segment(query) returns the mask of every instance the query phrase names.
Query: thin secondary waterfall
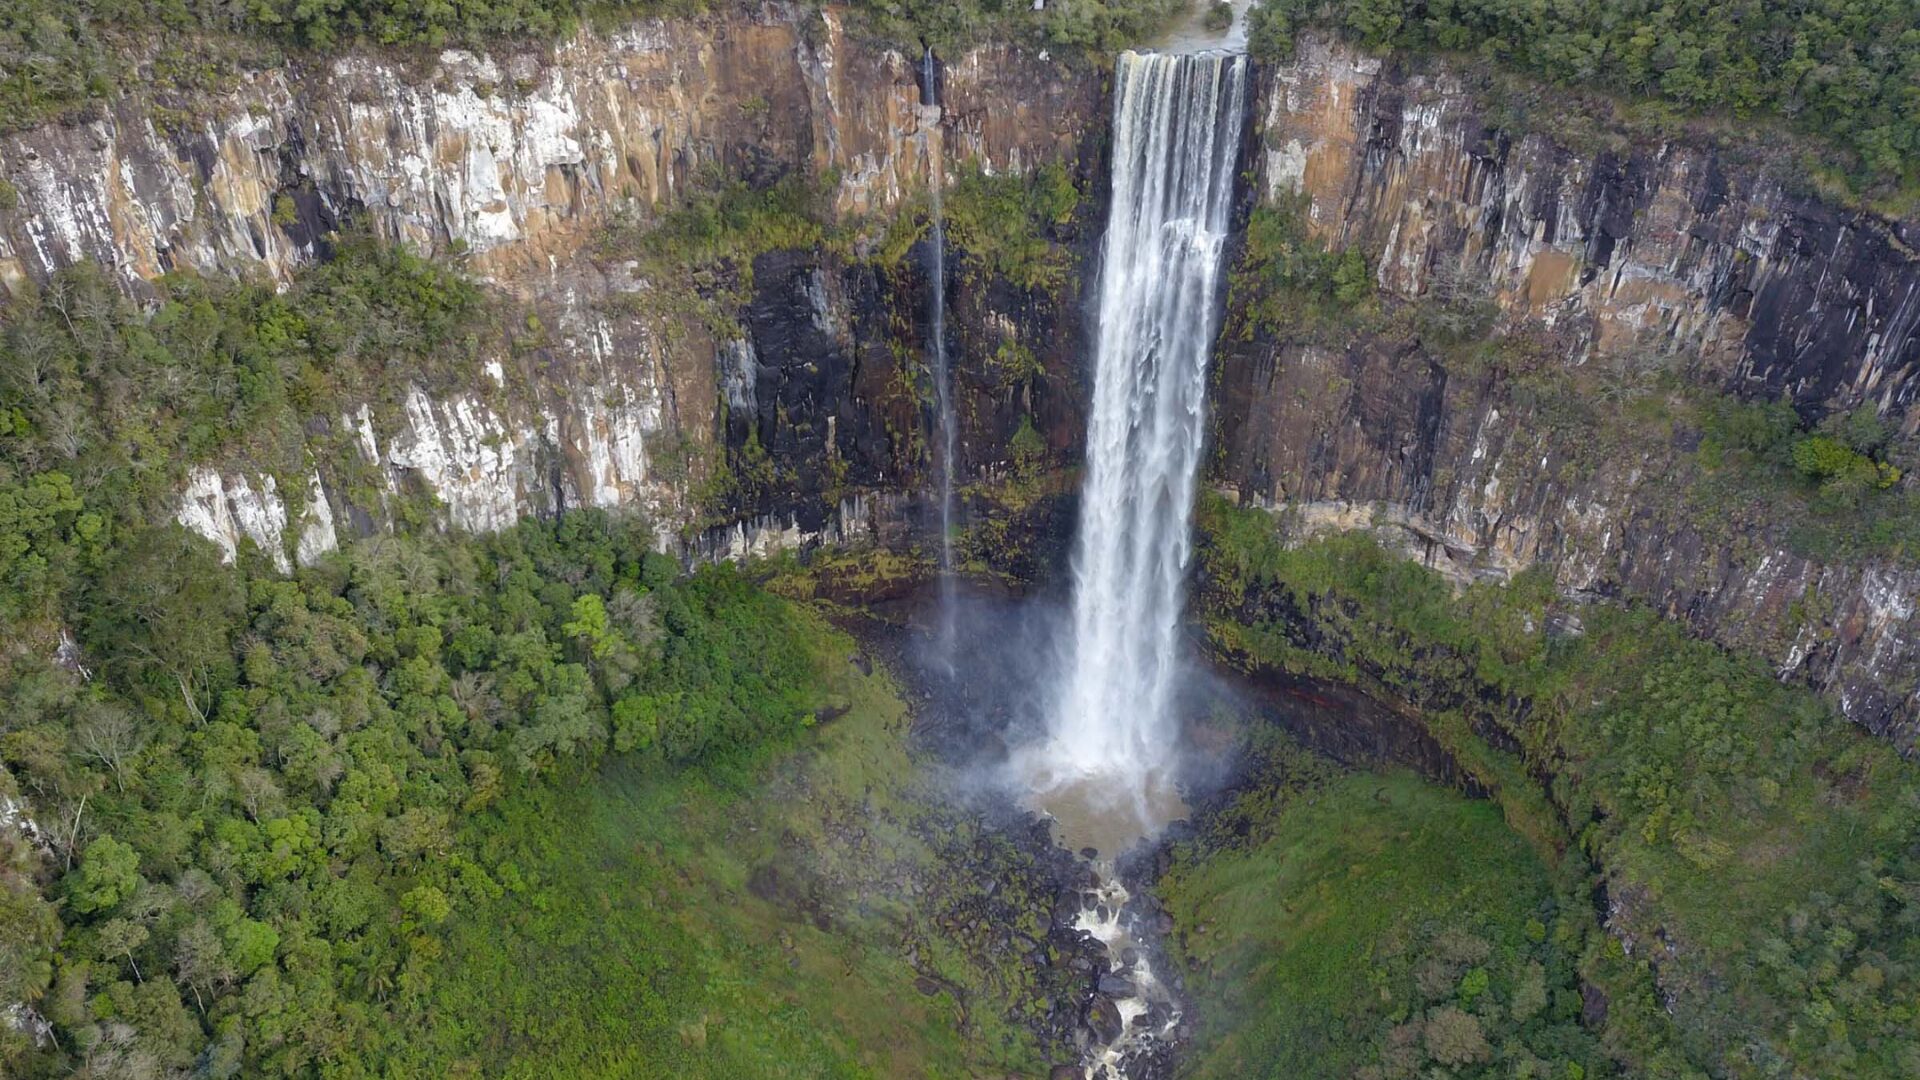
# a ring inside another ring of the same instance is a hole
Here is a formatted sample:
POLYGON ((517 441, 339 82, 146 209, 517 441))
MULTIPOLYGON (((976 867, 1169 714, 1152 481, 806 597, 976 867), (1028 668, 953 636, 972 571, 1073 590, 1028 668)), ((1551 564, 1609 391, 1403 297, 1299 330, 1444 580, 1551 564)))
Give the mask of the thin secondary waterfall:
POLYGON ((1191 552, 1190 525, 1204 431, 1204 397, 1245 93, 1246 58, 1235 54, 1151 55, 1125 53, 1115 68, 1111 208, 1102 251, 1095 385, 1088 435, 1087 468, 1073 565, 1075 593, 1063 684, 1053 713, 1048 740, 1033 763, 1040 788, 1087 787, 1109 817, 1131 803, 1137 825, 1155 825, 1154 803, 1173 799, 1168 771, 1175 734, 1169 710, 1179 662, 1178 628, 1191 552))
POLYGON ((940 644, 951 666, 955 613, 952 529, 954 490, 955 421, 951 387, 951 374, 946 340, 945 251, 943 212, 943 169, 940 132, 941 107, 936 59, 930 46, 923 56, 922 107, 929 172, 930 233, 928 247, 930 289, 929 332, 929 353, 936 401, 937 473, 939 491, 940 563, 940 644))

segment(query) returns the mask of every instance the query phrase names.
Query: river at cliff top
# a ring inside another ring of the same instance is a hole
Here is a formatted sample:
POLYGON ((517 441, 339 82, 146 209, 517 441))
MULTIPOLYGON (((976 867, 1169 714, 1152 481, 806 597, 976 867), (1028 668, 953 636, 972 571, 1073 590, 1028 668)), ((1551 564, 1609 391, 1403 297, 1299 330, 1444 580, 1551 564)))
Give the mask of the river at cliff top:
POLYGON ((1158 52, 1187 53, 1215 50, 1234 52, 1245 51, 1247 44, 1247 17, 1254 0, 1231 0, 1233 20, 1226 29, 1211 29, 1206 25, 1207 15, 1214 6, 1211 0, 1199 0, 1161 37, 1150 42, 1145 46, 1158 52))

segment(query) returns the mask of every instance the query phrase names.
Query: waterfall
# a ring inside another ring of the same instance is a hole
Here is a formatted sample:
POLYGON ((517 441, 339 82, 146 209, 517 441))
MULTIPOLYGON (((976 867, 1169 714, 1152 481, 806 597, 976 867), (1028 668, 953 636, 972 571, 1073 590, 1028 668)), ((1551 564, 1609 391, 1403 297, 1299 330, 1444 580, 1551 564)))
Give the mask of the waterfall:
POLYGON ((928 46, 923 57, 921 98, 929 173, 930 232, 928 250, 930 289, 929 314, 929 355, 935 393, 940 542, 940 646, 951 670, 955 628, 952 527, 954 489, 955 421, 946 337, 945 250, 942 196, 943 180, 939 125, 942 113, 938 84, 939 73, 933 50, 928 46))
POLYGON ((1156 802, 1176 801, 1168 771, 1176 732, 1169 710, 1180 661, 1178 630, 1192 548, 1190 528, 1204 429, 1204 397, 1245 96, 1246 58, 1227 54, 1170 55, 1125 53, 1116 61, 1111 209, 1102 249, 1095 378, 1079 529, 1073 560, 1074 606, 1063 658, 1065 675, 1046 740, 1028 768, 1040 789, 1081 788, 1096 818, 1132 809, 1130 825, 1153 831, 1156 802))
POLYGON ((1181 808, 1172 773, 1177 728, 1170 711, 1182 660, 1178 632, 1192 547, 1190 529, 1204 429, 1205 388, 1245 100, 1246 58, 1218 53, 1121 55, 1115 68, 1110 215, 1101 252, 1095 378, 1079 529, 1073 559, 1074 604, 1062 658, 1065 674, 1044 741, 1014 759, 1067 846, 1094 848, 1098 890, 1085 896, 1075 926, 1106 946, 1108 961, 1082 1016, 1090 1038, 1079 1072, 1092 1080, 1112 1080, 1164 1071, 1181 1016, 1179 1002, 1152 970, 1150 917, 1117 878, 1117 858, 1132 841, 1155 832, 1181 808))

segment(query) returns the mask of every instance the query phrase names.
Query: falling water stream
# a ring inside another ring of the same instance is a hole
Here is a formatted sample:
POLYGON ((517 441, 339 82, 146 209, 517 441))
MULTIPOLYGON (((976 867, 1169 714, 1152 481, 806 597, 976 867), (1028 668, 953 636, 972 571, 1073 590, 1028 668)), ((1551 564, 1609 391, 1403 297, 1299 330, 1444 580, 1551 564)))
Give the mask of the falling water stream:
POLYGON ((940 124, 942 114, 936 57, 930 45, 924 52, 921 95, 923 113, 922 128, 928 162, 930 227, 928 249, 930 289, 929 352, 936 401, 937 471, 939 493, 940 563, 939 644, 951 672, 955 629, 954 566, 952 532, 954 489, 955 420, 951 388, 951 374, 946 339, 945 239, 943 213, 943 169, 940 124))
POLYGON ((1178 630, 1192 548, 1190 525, 1204 432, 1204 396, 1245 97, 1246 61, 1240 54, 1123 54, 1115 64, 1111 209, 1102 249, 1095 378, 1079 529, 1073 561, 1074 605, 1062 658, 1065 675, 1044 740, 1018 757, 1017 766, 1069 846, 1091 846, 1102 885, 1086 897, 1077 925, 1108 946, 1109 969, 1087 1015, 1101 1043, 1087 1049, 1084 1065, 1092 1078, 1122 1077, 1178 1024, 1177 1003, 1155 977, 1139 940, 1138 913, 1114 873, 1115 859, 1135 839, 1153 835, 1183 809, 1172 776, 1177 727, 1171 708, 1182 660, 1178 630))

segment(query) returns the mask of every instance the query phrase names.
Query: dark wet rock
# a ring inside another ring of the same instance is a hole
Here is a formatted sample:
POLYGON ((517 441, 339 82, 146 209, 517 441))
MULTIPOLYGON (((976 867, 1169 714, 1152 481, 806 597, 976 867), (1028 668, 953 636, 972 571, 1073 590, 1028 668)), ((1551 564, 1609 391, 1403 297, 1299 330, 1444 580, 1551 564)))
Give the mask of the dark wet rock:
POLYGON ((1083 1066, 1076 1064, 1060 1064, 1055 1066, 1049 1071, 1048 1080, 1085 1080, 1085 1070, 1083 1066))
POLYGON ((1596 1031, 1605 1023, 1610 1007, 1610 1001, 1607 995, 1596 986, 1590 983, 1583 983, 1581 987, 1582 1004, 1581 1009, 1582 1024, 1596 1031))
POLYGON ((1087 1026, 1101 1043, 1109 1044, 1118 1039, 1125 1029, 1117 1006, 1110 996, 1096 993, 1089 1002, 1084 1013, 1084 1018, 1087 1026))
POLYGON ((1097 989, 1100 993, 1117 998, 1132 997, 1138 990, 1133 982, 1125 977, 1117 974, 1107 973, 1100 976, 1097 982, 1097 989))
POLYGON ((930 997, 938 994, 943 988, 937 980, 926 976, 922 976, 915 979, 915 987, 922 995, 930 997))

